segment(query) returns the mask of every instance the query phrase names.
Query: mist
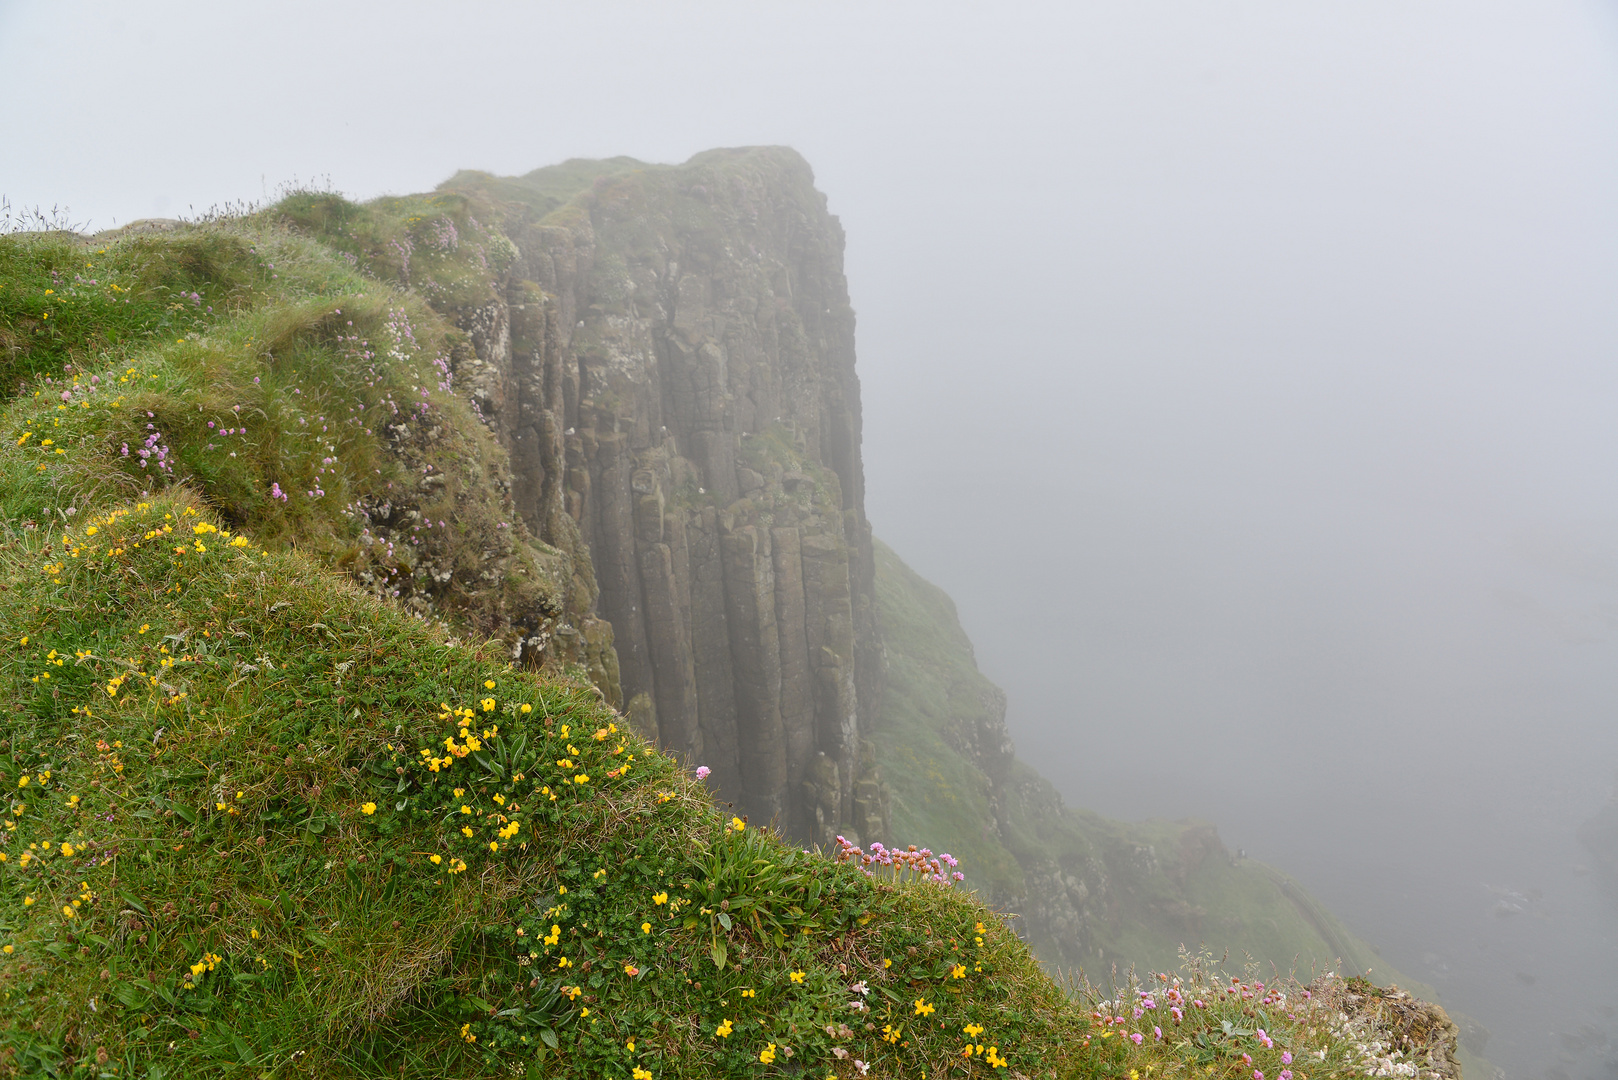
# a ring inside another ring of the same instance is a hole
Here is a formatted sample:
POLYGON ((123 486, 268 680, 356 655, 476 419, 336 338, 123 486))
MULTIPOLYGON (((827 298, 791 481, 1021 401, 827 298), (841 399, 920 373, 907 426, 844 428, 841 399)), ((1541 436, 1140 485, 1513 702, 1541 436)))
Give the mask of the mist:
POLYGON ((1610 796, 1618 759, 1618 116, 1618 9, 1570 2, 1307 7, 1278 3, 1020 5, 1009 9, 940 4, 447 6, 287 4, 248 12, 169 3, 137 15, 95 5, 0 4, 0 87, 16 127, 0 153, 0 189, 15 207, 60 205, 89 228, 273 197, 281 184, 316 181, 360 198, 428 189, 461 167, 516 174, 573 156, 678 161, 712 146, 781 142, 805 154, 847 231, 847 273, 859 323, 868 512, 880 537, 955 599, 984 671, 1007 691, 1017 748, 1075 804, 1127 819, 1192 816, 1216 822, 1227 844, 1291 872, 1390 962, 1493 1031, 1486 1054, 1513 1077, 1618 1076, 1611 1050, 1573 1051, 1558 1036, 1584 1023, 1615 1032, 1609 997, 1618 980, 1618 913, 1573 834, 1610 796))

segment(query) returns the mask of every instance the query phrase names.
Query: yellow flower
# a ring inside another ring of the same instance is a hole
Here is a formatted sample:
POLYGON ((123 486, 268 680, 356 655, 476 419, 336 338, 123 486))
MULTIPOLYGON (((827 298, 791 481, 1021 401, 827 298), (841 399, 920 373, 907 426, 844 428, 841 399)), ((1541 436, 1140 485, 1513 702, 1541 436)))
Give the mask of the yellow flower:
POLYGON ((668 903, 668 894, 665 892, 658 892, 652 897, 654 905, 662 905, 668 903))
POLYGON ((70 906, 65 906, 61 909, 62 913, 65 917, 72 918, 76 916, 75 910, 70 906))
POLYGON ((883 967, 886 969, 892 967, 892 961, 888 958, 884 958, 883 963, 883 967))
POLYGON ((12 945, 8 944, 0 948, 0 952, 9 955, 13 953, 14 949, 12 945))
POLYGON ((369 816, 375 814, 377 807, 374 802, 366 802, 361 807, 361 812, 365 815, 369 816))
POLYGON ((441 855, 435 853, 429 856, 429 860, 432 864, 437 865, 441 863, 442 859, 441 855))
POLYGON ((957 964, 951 968, 951 977, 955 979, 965 979, 966 971, 964 964, 957 964))
POLYGON ((914 1004, 915 1015, 925 1016, 929 1016, 935 1011, 935 1007, 921 998, 917 998, 914 1004))
POLYGON ((465 836, 469 838, 473 836, 473 830, 468 826, 464 826, 461 831, 465 836))
POLYGON ((776 1044, 770 1043, 764 1050, 760 1052, 759 1059, 762 1063, 768 1064, 773 1062, 775 1058, 775 1048, 776 1044))
POLYGON ((581 785, 590 782, 590 777, 586 774, 581 774, 583 773, 575 775, 573 783, 581 785))
POLYGON ((524 714, 529 714, 532 710, 531 704, 525 703, 521 705, 520 711, 524 714))
POLYGON ((31 906, 36 902, 36 898, 31 895, 25 897, 24 902, 25 907, 31 906))
POLYGON ((745 830, 746 824, 741 818, 732 816, 731 828, 737 832, 741 832, 745 830))
POLYGON ((972 1038, 974 1038, 979 1035, 985 1030, 981 1025, 973 1024, 968 1024, 962 1029, 964 1034, 972 1038))
POLYGON ((789 973, 789 978, 792 983, 797 984, 802 984, 805 978, 805 972, 801 970, 797 970, 789 973))
POLYGON ((632 1080, 653 1080, 653 1075, 650 1071, 635 1065, 632 1069, 632 1080))
POLYGON ((625 974, 632 978, 637 977, 641 970, 635 965, 626 963, 623 967, 625 974))
POLYGON ((727 1038, 733 1032, 733 1023, 731 1019, 727 1018, 718 1026, 715 1033, 718 1037, 727 1038))
POLYGON ((652 929, 652 924, 649 922, 642 922, 641 927, 643 934, 649 934, 652 929))
POLYGON ((490 690, 494 689, 496 684, 493 680, 486 680, 484 683, 485 688, 490 690))
POLYGON ((488 844, 490 852, 496 852, 499 850, 499 846, 498 842, 492 841, 488 844))
POLYGON ((60 847, 60 854, 65 857, 70 857, 76 852, 70 843, 63 842, 60 847))
POLYGON ((496 705, 495 699, 491 698, 484 698, 481 703, 484 711, 487 712, 491 712, 495 709, 496 705))

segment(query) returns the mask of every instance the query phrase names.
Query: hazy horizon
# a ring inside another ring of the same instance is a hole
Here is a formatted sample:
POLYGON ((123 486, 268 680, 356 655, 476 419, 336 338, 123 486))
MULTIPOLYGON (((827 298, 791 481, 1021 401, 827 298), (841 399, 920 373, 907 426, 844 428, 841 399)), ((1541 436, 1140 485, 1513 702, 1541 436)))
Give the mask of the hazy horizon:
POLYGON ((0 83, 19 128, 0 155, 0 189, 14 208, 59 206, 92 228, 273 196, 282 184, 315 180, 359 198, 429 189, 463 167, 513 175, 576 156, 675 162, 714 146, 789 144, 805 155, 845 228, 863 390, 868 513, 878 535, 955 599, 984 671, 1007 690, 1016 745, 1075 804, 1125 818, 1197 816, 1217 823, 1227 844, 1290 871, 1395 965, 1495 1032, 1486 1054, 1514 1077, 1618 1077, 1618 1042, 1574 1052, 1558 1036, 1581 1023, 1617 1039, 1618 917, 1571 834, 1611 793, 1618 754, 1618 81, 1618 6, 1608 0, 1545 3, 1089 5, 490 5, 472 13, 426 4, 288 4, 250 12, 174 2, 141 10, 0 2, 0 83))

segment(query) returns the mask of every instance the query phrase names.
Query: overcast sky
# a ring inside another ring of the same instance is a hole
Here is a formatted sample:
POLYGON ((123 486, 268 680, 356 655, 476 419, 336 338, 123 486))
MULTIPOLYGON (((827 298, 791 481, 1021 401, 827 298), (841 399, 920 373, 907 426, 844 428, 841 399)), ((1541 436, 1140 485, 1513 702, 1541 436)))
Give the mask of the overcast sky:
MULTIPOLYGON (((985 670, 1009 691, 1013 736, 1073 802, 1127 817, 1194 814, 1218 822, 1227 840, 1294 872, 1397 964, 1497 1030, 1489 1052, 1519 1076, 1537 1075, 1555 1059, 1548 1031, 1572 1019, 1542 988, 1595 1000, 1618 969, 1617 917, 1581 875, 1572 830, 1605 799, 1618 758, 1618 12, 1613 0, 964 4, 936 3, 389 4, 0 3, 0 189, 15 206, 62 206, 93 227, 272 196, 283 183, 316 180, 358 197, 428 189, 462 167, 512 174, 579 155, 678 161, 712 146, 784 142, 805 153, 845 226, 865 397, 868 509, 878 534, 956 598, 985 670), (1537 891, 1532 920, 1494 916, 1500 895, 1537 891)), ((1569 1076, 1612 1076, 1593 1056, 1559 1063, 1569 1076)))

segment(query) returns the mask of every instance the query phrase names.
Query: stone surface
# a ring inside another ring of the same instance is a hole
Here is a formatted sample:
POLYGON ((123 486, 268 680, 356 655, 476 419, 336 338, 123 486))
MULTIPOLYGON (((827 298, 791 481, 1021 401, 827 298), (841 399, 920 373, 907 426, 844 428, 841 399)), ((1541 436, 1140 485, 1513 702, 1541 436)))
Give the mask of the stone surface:
POLYGON ((880 693, 870 532, 864 511, 853 315, 842 270, 843 234, 802 159, 787 149, 712 151, 676 168, 606 163, 587 189, 559 193, 549 169, 511 180, 466 173, 445 184, 514 245, 515 254, 475 304, 434 303, 465 333, 471 346, 454 373, 512 458, 514 501, 530 531, 575 558, 575 573, 597 599, 591 612, 610 624, 619 687, 603 689, 669 750, 713 770, 713 790, 754 821, 771 821, 805 842, 887 835, 875 761, 859 757, 861 723, 880 693))

